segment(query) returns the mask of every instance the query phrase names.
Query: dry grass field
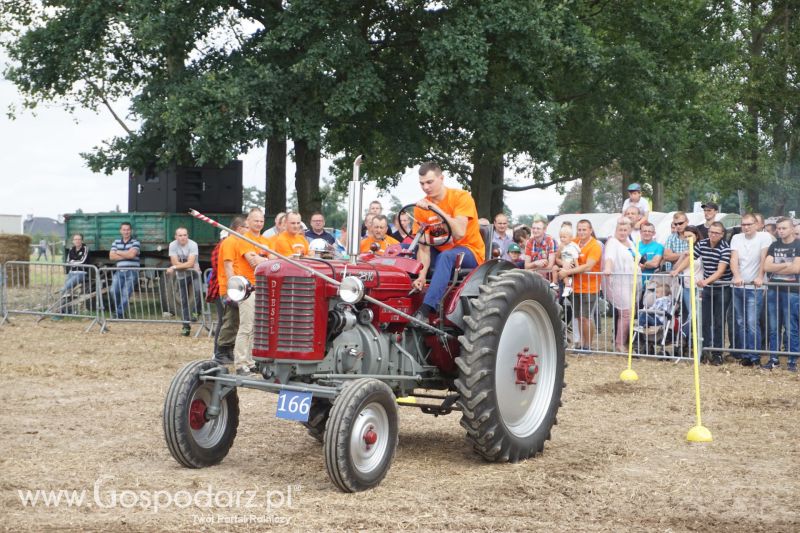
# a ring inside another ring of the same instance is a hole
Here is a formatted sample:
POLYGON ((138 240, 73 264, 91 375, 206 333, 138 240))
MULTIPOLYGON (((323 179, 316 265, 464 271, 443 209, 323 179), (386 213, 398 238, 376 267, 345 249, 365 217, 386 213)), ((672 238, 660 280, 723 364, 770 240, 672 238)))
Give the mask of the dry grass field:
POLYGON ((186 362, 210 355, 211 340, 179 337, 179 326, 112 325, 110 333, 82 332, 87 322, 16 319, 0 328, 0 371, 3 377, 0 418, 3 452, 0 459, 0 528, 11 531, 81 530, 97 531, 296 530, 663 531, 800 531, 800 377, 784 371, 769 372, 732 366, 701 368, 704 425, 713 432, 714 443, 690 446, 684 438, 694 423, 692 368, 683 362, 633 361, 641 380, 625 385, 617 379, 626 362, 614 356, 568 356, 567 383, 559 419, 543 455, 519 464, 487 464, 474 454, 466 442, 456 414, 436 419, 413 408, 401 408, 400 443, 390 474, 376 490, 357 494, 339 494, 326 476, 321 447, 299 424, 275 419, 275 396, 251 390, 240 391, 242 413, 237 440, 221 465, 199 471, 182 468, 169 456, 160 425, 163 399, 172 376, 186 362), (20 495, 39 490, 83 493, 84 501, 68 505, 23 504, 20 495))

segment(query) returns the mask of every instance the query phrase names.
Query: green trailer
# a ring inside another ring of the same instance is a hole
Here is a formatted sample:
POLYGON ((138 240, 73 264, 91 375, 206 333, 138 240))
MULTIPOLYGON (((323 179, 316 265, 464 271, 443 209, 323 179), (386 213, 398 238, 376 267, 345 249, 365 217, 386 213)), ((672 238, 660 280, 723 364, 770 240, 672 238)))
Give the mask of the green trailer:
MULTIPOLYGON (((142 266, 151 267, 162 267, 169 266, 168 248, 177 227, 187 227, 190 239, 198 243, 201 266, 204 269, 210 265, 210 254, 219 239, 219 230, 187 214, 159 212, 143 212, 127 213, 107 212, 109 213, 73 214, 65 215, 67 242, 69 248, 72 234, 81 233, 90 251, 90 262, 98 266, 111 265, 108 255, 113 241, 120 237, 119 229, 122 222, 130 222, 133 229, 133 236, 140 241, 142 266)), ((227 225, 234 214, 208 213, 211 217, 227 225)))

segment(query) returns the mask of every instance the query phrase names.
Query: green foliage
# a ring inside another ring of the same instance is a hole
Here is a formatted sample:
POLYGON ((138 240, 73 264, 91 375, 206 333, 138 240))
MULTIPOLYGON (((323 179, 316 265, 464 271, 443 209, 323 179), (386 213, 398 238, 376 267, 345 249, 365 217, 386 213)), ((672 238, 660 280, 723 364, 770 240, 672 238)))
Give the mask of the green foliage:
MULTIPOLYGON (((366 154, 361 176, 383 189, 392 188, 406 168, 433 157, 477 196, 481 212, 502 210, 502 188, 537 187, 594 176, 609 168, 619 169, 619 188, 598 182, 597 208, 614 207, 605 194, 620 196, 621 182, 663 183, 667 204, 675 205, 715 192, 728 199, 744 188, 751 207, 769 203, 779 211, 800 201, 800 89, 795 78, 800 66, 800 18, 792 1, 622 0, 617 2, 534 0, 446 0, 439 2, 379 2, 359 0, 163 1, 156 6, 147 0, 61 0, 55 3, 8 0, 0 16, 0 27, 11 62, 5 74, 24 94, 26 108, 55 100, 69 109, 107 107, 124 132, 83 155, 94 171, 140 168, 149 163, 223 164, 275 134, 304 143, 314 162, 317 150, 333 159, 332 182, 316 190, 314 167, 297 175, 303 212, 330 204, 327 198, 351 175, 354 156, 366 154), (117 111, 113 103, 129 97, 130 108, 117 111), (498 168, 504 166, 508 177, 503 183, 498 168)), ((577 196, 573 186, 562 210, 577 196)))
POLYGON ((251 208, 257 207, 263 210, 266 204, 266 194, 264 190, 259 189, 256 187, 243 187, 243 201, 242 212, 247 213, 251 208))

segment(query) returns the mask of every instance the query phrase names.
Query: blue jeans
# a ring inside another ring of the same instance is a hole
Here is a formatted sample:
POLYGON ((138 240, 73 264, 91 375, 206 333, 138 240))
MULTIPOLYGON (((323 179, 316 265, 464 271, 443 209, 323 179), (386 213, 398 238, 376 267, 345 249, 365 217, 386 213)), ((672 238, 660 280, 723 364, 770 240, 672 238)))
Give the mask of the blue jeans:
MULTIPOLYGON (((791 352, 797 353, 800 349, 800 296, 798 287, 779 286, 768 288, 767 298, 768 332, 769 343, 770 361, 778 362, 778 354, 781 350, 781 337, 783 340, 784 348, 791 352), (783 335, 781 336, 781 327, 783 335)), ((796 363, 799 355, 789 355, 788 363, 796 363)))
POLYGON ((177 279, 177 286, 181 308, 181 317, 184 325, 189 325, 193 312, 199 314, 202 306, 202 300, 200 284, 200 273, 191 273, 185 277, 177 279), (193 293, 193 297, 194 301, 190 303, 190 286, 193 293))
POLYGON ((638 313, 638 325, 642 327, 657 326, 661 326, 664 322, 664 317, 656 315, 656 313, 652 312, 648 312, 644 310, 640 310, 638 313))
POLYGON ((111 294, 111 306, 115 314, 115 318, 124 318, 129 299, 134 289, 138 277, 138 273, 136 269, 125 269, 115 272, 112 279, 111 294))
MULTIPOLYGON (((727 316, 730 303, 730 288, 727 286, 721 286, 712 284, 702 288, 702 322, 703 344, 703 348, 724 348, 724 326, 727 316)), ((714 350, 710 352, 714 358, 721 358, 722 355, 721 350, 714 350)))
MULTIPOLYGON (((735 348, 750 350, 760 349, 762 340, 759 325, 759 319, 763 310, 764 289, 733 287, 732 293, 735 327, 735 348)), ((760 355, 753 352, 746 352, 741 354, 742 359, 749 359, 755 362, 760 362, 760 355)))
POLYGON ((67 293, 73 288, 78 285, 83 283, 87 275, 86 271, 81 270, 79 271, 72 271, 68 273, 67 278, 61 292, 62 295, 67 293))
MULTIPOLYGON (((69 293, 70 293, 73 288, 79 285, 86 284, 87 272, 83 270, 75 270, 68 273, 65 283, 60 294, 62 298, 69 293)), ((71 297, 68 301, 62 301, 61 307, 59 311, 61 313, 67 312, 68 303, 71 303, 71 297)), ((89 292, 84 285, 84 294, 89 292)), ((73 312, 72 306, 69 306, 69 311, 73 312)))
POLYGON ((430 248, 431 257, 430 261, 433 268, 433 275, 426 293, 423 302, 432 308, 437 309, 447 289, 448 284, 452 278, 456 257, 460 253, 464 252, 464 257, 462 263, 462 268, 476 268, 478 265, 472 251, 465 247, 457 246, 457 247, 441 252, 432 247, 430 248))

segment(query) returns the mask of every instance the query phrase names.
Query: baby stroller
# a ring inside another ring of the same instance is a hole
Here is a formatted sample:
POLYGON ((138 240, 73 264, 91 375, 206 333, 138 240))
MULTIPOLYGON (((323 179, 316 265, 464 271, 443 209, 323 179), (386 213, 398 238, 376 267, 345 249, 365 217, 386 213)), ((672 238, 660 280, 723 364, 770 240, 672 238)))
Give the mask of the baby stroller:
POLYGON ((649 280, 647 284, 642 299, 642 308, 638 312, 633 337, 633 348, 638 354, 658 356, 681 356, 675 353, 682 350, 683 336, 681 323, 682 313, 681 291, 677 291, 670 296, 669 285, 660 281, 649 280), (668 302, 656 305, 658 291, 665 291, 668 296, 668 302), (671 351, 667 351, 667 347, 672 347, 671 351))

